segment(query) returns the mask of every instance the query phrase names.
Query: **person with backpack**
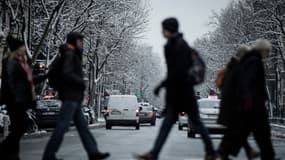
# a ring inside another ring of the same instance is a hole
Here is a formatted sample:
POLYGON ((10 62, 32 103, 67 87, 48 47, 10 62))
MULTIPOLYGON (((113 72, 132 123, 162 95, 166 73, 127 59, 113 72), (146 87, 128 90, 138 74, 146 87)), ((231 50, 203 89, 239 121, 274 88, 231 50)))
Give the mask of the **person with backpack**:
MULTIPOLYGON (((227 65, 225 69, 224 68, 219 71, 216 81, 216 86, 220 89, 221 93, 220 114, 219 112, 218 123, 226 127, 227 127, 224 136, 220 145, 218 151, 223 160, 227 160, 229 155, 237 156, 240 147, 232 142, 236 140, 232 137, 240 133, 239 129, 241 115, 238 95, 238 83, 240 67, 240 61, 249 51, 249 47, 245 46, 238 47, 237 53, 232 57, 230 61, 227 65)), ((250 160, 258 157, 259 153, 253 149, 247 140, 243 145, 246 152, 247 158, 250 160)))
POLYGON ((0 145, 0 151, 1 159, 10 160, 19 160, 20 144, 20 140, 24 134, 27 130, 29 123, 29 118, 26 112, 27 110, 35 108, 36 104, 36 98, 35 85, 45 80, 47 75, 37 76, 33 76, 32 70, 27 61, 26 52, 26 48, 24 42, 9 35, 6 40, 10 51, 3 59, 1 92, 2 103, 6 105, 11 124, 10 127, 10 132, 8 136, 0 145))
POLYGON ((85 86, 83 78, 82 61, 83 51, 83 35, 76 32, 72 32, 67 35, 67 43, 60 48, 61 55, 56 60, 56 62, 52 64, 50 72, 48 74, 50 83, 52 81, 52 86, 58 91, 60 100, 62 100, 62 104, 60 113, 60 117, 56 127, 47 145, 43 155, 43 160, 57 160, 56 155, 63 140, 64 135, 68 130, 70 126, 70 121, 74 120, 73 121, 79 133, 81 140, 88 155, 89 160, 98 160, 105 159, 111 155, 108 153, 103 153, 98 150, 97 144, 89 129, 81 109, 81 105, 83 100, 84 94, 85 86))
POLYGON ((194 49, 190 48, 186 41, 183 39, 182 34, 178 32, 179 25, 177 20, 174 18, 169 18, 162 21, 163 33, 164 36, 168 41, 165 47, 165 54, 167 66, 167 77, 154 91, 155 95, 159 95, 159 93, 162 88, 166 88, 167 93, 166 96, 166 106, 167 106, 165 118, 162 123, 158 136, 152 149, 148 152, 144 154, 134 156, 140 160, 156 160, 159 158, 159 154, 171 130, 172 126, 177 122, 178 116, 180 112, 186 112, 193 125, 195 126, 202 136, 203 141, 205 145, 206 155, 204 160, 212 160, 216 159, 216 153, 213 147, 213 145, 208 133, 208 131, 204 126, 200 119, 200 116, 196 99, 193 87, 194 85, 203 81, 205 69, 205 66, 198 54, 194 49))

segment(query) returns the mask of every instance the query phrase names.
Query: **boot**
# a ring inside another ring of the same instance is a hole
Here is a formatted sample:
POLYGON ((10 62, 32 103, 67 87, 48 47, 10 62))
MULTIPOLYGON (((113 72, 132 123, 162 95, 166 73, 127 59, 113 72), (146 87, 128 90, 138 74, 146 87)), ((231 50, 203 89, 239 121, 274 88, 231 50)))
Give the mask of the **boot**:
POLYGON ((142 155, 135 155, 135 158, 138 160, 157 160, 156 156, 155 158, 151 153, 146 153, 142 155))
POLYGON ((110 155, 110 153, 103 153, 99 152, 93 155, 90 155, 89 158, 89 160, 102 160, 108 158, 110 155))

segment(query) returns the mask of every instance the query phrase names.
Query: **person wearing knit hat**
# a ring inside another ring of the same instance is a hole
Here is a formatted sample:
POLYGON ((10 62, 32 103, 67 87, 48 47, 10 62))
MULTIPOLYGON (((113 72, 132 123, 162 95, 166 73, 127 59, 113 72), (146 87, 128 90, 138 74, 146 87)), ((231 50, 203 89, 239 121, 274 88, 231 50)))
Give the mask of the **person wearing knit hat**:
POLYGON ((275 160, 275 154, 272 143, 271 138, 271 131, 267 111, 266 104, 265 104, 268 99, 266 88, 265 71, 264 64, 263 60, 269 56, 272 49, 271 43, 267 40, 263 39, 258 39, 255 43, 252 48, 242 59, 240 63, 240 77, 238 81, 239 85, 239 96, 238 96, 240 107, 241 105, 240 111, 243 118, 239 120, 240 126, 243 126, 240 130, 240 134, 234 137, 237 146, 242 146, 248 138, 249 134, 253 133, 253 135, 257 143, 260 150, 260 155, 262 160, 275 160))
MULTIPOLYGON (((8 35, 6 40, 9 48, 11 52, 13 52, 18 49, 23 47, 24 48, 25 46, 24 42, 18 39, 17 39, 10 35, 8 35)), ((22 49, 24 50, 26 49, 22 49)))
POLYGON ((11 36, 7 36, 7 43, 11 52, 5 59, 3 64, 2 81, 2 89, 4 89, 4 92, 2 92, 3 103, 7 106, 7 110, 10 118, 11 123, 10 128, 11 128, 10 132, 8 136, 0 145, 0 152, 1 158, 6 160, 15 159, 19 159, 20 144, 20 140, 26 131, 28 127, 28 116, 26 113, 27 110, 35 107, 36 101, 35 84, 44 81, 46 77, 45 76, 34 78, 32 72, 32 70, 27 62, 26 55, 26 50, 24 42, 11 36))
POLYGON ((186 112, 188 116, 189 123, 193 125, 201 135, 205 148, 206 155, 205 156, 205 160, 215 160, 217 156, 207 129, 201 121, 197 103, 194 91, 193 77, 189 77, 188 74, 193 64, 193 59, 194 55, 193 53, 197 54, 198 53, 195 49, 191 48, 188 44, 183 38, 182 34, 179 31, 179 24, 177 18, 166 18, 162 23, 162 34, 167 40, 165 47, 165 55, 167 67, 167 77, 155 88, 154 93, 157 97, 162 88, 166 88, 166 99, 165 118, 162 123, 160 130, 154 144, 153 148, 148 152, 144 154, 140 155, 135 155, 136 158, 140 160, 157 160, 165 142, 173 126, 177 122, 178 114, 182 112, 186 112))

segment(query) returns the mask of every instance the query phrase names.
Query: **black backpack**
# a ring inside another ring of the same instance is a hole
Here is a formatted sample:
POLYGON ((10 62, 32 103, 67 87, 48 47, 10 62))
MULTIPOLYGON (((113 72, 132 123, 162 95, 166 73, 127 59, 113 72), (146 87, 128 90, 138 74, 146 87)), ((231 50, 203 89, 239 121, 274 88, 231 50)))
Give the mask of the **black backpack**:
POLYGON ((63 84, 62 80, 61 75, 62 68, 63 58, 61 54, 60 53, 50 65, 50 67, 48 75, 48 79, 50 87, 58 91, 63 84))
POLYGON ((191 77, 191 81, 192 79, 194 85, 198 85, 204 82, 205 78, 206 68, 206 66, 203 60, 200 56, 198 52, 194 49, 191 48, 191 55, 192 65, 188 71, 188 75, 191 77))

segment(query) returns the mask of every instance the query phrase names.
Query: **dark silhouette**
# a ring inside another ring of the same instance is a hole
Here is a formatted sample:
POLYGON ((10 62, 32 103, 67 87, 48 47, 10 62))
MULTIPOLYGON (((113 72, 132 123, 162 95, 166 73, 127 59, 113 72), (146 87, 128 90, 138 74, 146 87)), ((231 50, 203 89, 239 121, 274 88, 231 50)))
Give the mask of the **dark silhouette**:
MULTIPOLYGON (((232 57, 225 70, 221 70, 219 75, 222 80, 217 80, 218 84, 217 85, 221 91, 221 97, 220 112, 218 120, 218 123, 223 125, 227 127, 225 134, 219 147, 219 152, 223 159, 228 159, 229 155, 237 156, 240 146, 237 146, 235 142, 235 136, 238 136, 240 127, 238 127, 242 116, 240 111, 240 107, 238 89, 238 84, 240 73, 240 61, 243 57, 243 56, 247 54, 249 50, 249 48, 245 46, 239 48, 236 54, 232 57), (221 75, 223 72, 223 76, 221 75)), ((259 154, 253 150, 249 143, 246 140, 243 146, 246 152, 248 159, 252 159, 258 157, 259 154)))
POLYGON ((266 91, 265 71, 264 68, 263 59, 267 58, 271 50, 271 44, 266 40, 257 40, 257 41, 253 49, 241 60, 240 64, 241 66, 239 82, 240 94, 241 110, 243 117, 241 120, 242 122, 242 135, 237 137, 237 142, 241 142, 240 146, 245 142, 250 133, 252 133, 260 149, 261 153, 261 160, 273 160, 275 156, 271 140, 271 133, 265 102, 268 98, 266 91))
POLYGON ((48 143, 43 156, 43 160, 55 160, 57 159, 55 155, 59 148, 62 142, 64 135, 68 130, 70 125, 70 121, 73 120, 76 127, 79 133, 80 137, 85 149, 88 154, 89 160, 95 160, 104 159, 109 157, 109 153, 101 153, 98 149, 97 144, 89 129, 81 109, 81 105, 83 98, 84 94, 85 86, 83 78, 82 61, 83 47, 83 36, 79 33, 73 32, 68 34, 67 39, 67 44, 61 47, 61 53, 62 63, 61 67, 57 68, 61 74, 59 75, 58 79, 62 80, 61 85, 58 89, 59 97, 63 102, 60 113, 60 117, 56 127, 50 140, 48 143))
POLYGON ((205 144, 206 154, 206 160, 210 160, 215 159, 215 152, 210 138, 207 130, 201 122, 196 99, 193 87, 194 84, 193 77, 189 77, 188 71, 192 67, 193 63, 192 58, 192 53, 195 52, 187 43, 182 36, 178 31, 179 24, 175 18, 170 18, 165 20, 164 20, 162 24, 164 37, 168 39, 168 41, 165 47, 165 56, 168 70, 167 74, 167 78, 155 89, 155 94, 158 95, 161 88, 166 88, 167 92, 166 99, 166 113, 160 131, 156 140, 154 146, 151 151, 143 155, 138 155, 137 158, 144 160, 154 160, 158 159, 161 150, 170 132, 172 127, 176 122, 178 118, 178 114, 181 112, 186 112, 188 115, 191 121, 200 132, 203 140, 205 144))
POLYGON ((35 84, 39 83, 46 79, 46 76, 44 75, 36 77, 33 77, 31 68, 27 62, 26 49, 23 41, 16 39, 11 36, 7 36, 7 42, 11 53, 4 57, 3 61, 1 90, 2 94, 2 103, 7 105, 7 109, 10 119, 11 123, 10 128, 10 132, 7 138, 2 142, 0 146, 1 158, 6 160, 13 159, 20 159, 19 156, 20 149, 19 144, 21 138, 27 130, 29 122, 28 116, 26 112, 27 110, 35 107, 36 101, 35 84))

